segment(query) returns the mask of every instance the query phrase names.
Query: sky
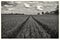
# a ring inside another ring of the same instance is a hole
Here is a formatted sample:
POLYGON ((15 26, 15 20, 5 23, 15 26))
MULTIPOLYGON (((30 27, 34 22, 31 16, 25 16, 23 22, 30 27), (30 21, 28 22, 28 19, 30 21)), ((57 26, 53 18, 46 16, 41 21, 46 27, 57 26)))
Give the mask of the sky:
MULTIPOLYGON (((39 13, 48 11, 48 12, 56 10, 57 5, 59 5, 58 1, 6 1, 6 2, 11 5, 4 4, 6 5, 1 6, 1 13, 8 13, 6 14, 11 13, 18 13, 23 14, 21 13, 28 14, 37 14, 39 11, 39 13)), ((2 5, 2 4, 1 3, 1 5, 2 5)))

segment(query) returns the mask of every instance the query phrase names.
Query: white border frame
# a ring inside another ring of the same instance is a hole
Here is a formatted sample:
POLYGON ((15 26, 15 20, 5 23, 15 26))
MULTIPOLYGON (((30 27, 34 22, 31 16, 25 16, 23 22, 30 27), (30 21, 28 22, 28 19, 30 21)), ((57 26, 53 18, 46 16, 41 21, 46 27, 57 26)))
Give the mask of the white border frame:
MULTIPOLYGON (((0 30, 1 28, 1 1, 59 1, 59 8, 60 6, 60 1, 58 0, 0 0, 0 30)), ((58 39, 50 39, 48 38, 44 39, 17 39, 20 40, 59 40, 60 38, 60 34, 58 39)), ((0 40, 11 40, 9 39, 2 39, 1 36, 1 29, 0 32, 0 40)), ((60 23, 59 25, 59 35, 60 33, 60 23)), ((18 40, 16 39, 10 39, 13 40, 18 40)), ((60 12, 60 7, 59 9, 59 14, 60 12)), ((59 24, 60 22, 60 18, 59 19, 59 24)), ((59 16, 60 17, 60 13, 59 16)))

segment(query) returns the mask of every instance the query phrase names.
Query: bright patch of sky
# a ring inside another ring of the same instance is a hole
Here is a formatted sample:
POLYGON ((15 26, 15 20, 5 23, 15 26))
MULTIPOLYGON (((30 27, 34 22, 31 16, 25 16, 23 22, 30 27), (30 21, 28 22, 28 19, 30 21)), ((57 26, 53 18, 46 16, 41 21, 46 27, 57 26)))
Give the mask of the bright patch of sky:
POLYGON ((43 10, 43 6, 40 5, 38 6, 37 7, 38 10, 43 10))
POLYGON ((26 3, 24 3, 24 6, 28 8, 30 7, 30 4, 26 3))

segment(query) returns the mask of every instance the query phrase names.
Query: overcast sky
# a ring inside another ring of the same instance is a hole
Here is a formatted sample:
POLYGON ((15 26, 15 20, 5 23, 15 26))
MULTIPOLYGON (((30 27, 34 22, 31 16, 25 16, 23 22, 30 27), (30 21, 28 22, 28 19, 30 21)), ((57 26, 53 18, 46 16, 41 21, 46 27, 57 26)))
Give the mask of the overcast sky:
POLYGON ((53 11, 54 11, 59 3, 56 1, 9 1, 8 3, 12 5, 8 5, 6 4, 3 6, 1 8, 2 13, 12 13, 10 12, 16 13, 20 13, 31 14, 35 14, 39 12, 41 13, 43 10, 43 12, 50 11, 48 12, 53 11))

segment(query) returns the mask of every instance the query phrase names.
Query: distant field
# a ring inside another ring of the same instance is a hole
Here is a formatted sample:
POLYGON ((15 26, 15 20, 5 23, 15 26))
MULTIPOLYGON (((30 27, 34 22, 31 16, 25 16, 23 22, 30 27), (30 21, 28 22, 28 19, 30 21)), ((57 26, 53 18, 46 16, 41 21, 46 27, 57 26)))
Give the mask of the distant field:
POLYGON ((42 15, 44 16, 37 15, 39 16, 34 16, 34 18, 40 22, 49 26, 49 28, 51 28, 53 30, 58 30, 59 24, 59 16, 55 15, 42 15))
POLYGON ((2 30, 2 38, 58 38, 58 27, 59 29, 58 22, 59 24, 58 16, 56 15, 1 15, 1 20, 2 28, 1 26, 2 30))

